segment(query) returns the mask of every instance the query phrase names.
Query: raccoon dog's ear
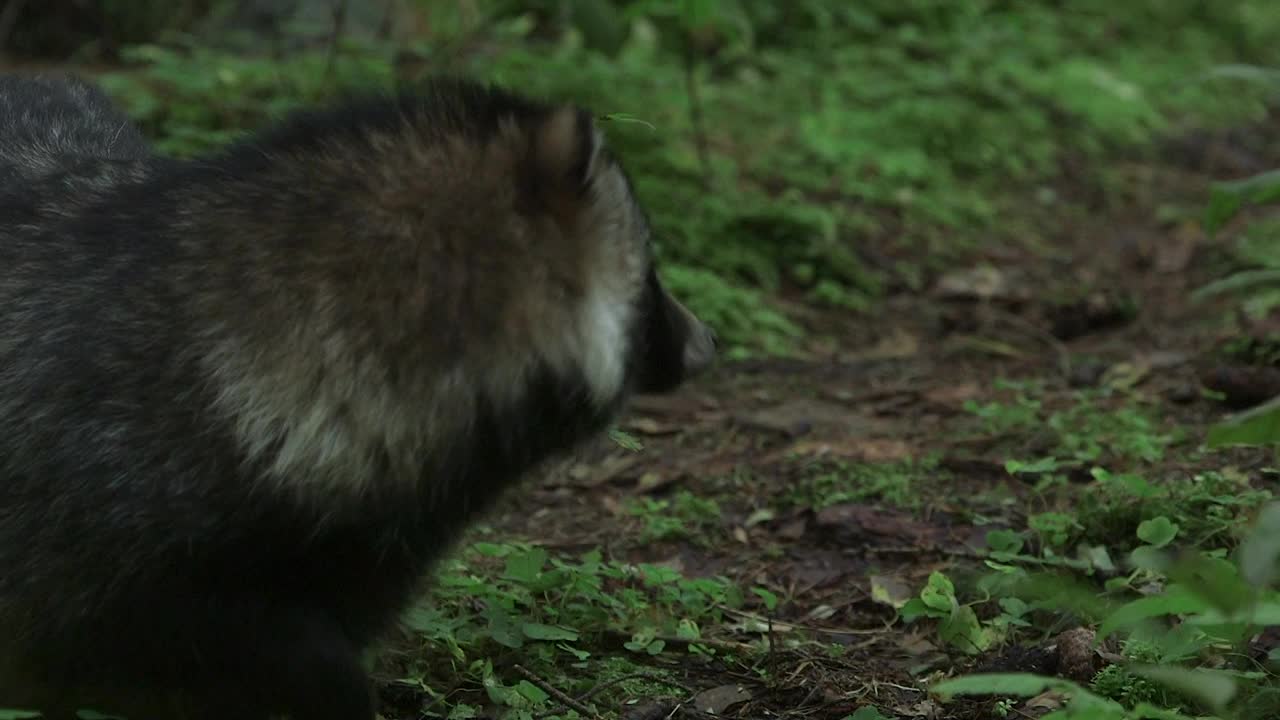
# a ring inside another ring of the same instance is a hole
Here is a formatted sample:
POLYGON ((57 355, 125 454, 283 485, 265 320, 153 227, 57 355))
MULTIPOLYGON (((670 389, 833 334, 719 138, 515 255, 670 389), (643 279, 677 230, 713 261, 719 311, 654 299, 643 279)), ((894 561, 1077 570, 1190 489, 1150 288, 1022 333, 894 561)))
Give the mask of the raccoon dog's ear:
POLYGON ((572 106, 563 106, 550 112, 534 127, 531 148, 534 173, 539 187, 553 192, 579 195, 588 189, 600 167, 604 138, 589 112, 572 106))

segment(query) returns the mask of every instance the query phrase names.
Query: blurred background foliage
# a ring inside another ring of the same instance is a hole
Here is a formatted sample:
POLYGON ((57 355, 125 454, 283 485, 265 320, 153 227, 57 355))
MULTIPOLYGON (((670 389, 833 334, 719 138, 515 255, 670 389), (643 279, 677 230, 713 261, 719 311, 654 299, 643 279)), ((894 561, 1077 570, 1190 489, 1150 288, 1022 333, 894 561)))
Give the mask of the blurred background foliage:
POLYGON ((1276 90, 1256 82, 1248 68, 1280 66, 1280 16, 1271 0, 790 0, 365 0, 9 0, 0 7, 0 51, 21 63, 77 63, 97 76, 169 154, 186 155, 207 150, 289 109, 352 89, 407 87, 432 72, 460 73, 510 84, 525 91, 586 103, 599 113, 634 175, 654 221, 669 283, 730 340, 735 355, 804 353, 814 337, 813 314, 873 312, 887 291, 919 287, 961 255, 1010 243, 1033 244, 1070 200, 1054 189, 1065 174, 1098 190, 1091 203, 1125 203, 1129 193, 1093 160, 1110 153, 1140 157, 1172 132, 1262 119, 1269 112, 1276 90))

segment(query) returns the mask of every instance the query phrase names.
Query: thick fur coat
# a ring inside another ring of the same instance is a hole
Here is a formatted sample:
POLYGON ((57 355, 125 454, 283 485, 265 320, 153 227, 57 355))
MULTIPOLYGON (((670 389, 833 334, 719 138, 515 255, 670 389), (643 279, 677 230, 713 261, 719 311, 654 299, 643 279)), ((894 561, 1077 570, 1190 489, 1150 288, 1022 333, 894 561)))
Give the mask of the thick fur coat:
POLYGON ((292 716, 298 720, 371 720, 374 703, 360 656, 394 624, 435 562, 472 518, 539 463, 599 433, 633 392, 667 392, 712 360, 715 336, 664 291, 655 269, 645 216, 589 113, 462 81, 442 79, 401 97, 371 97, 298 114, 215 155, 188 161, 162 160, 99 91, 76 79, 0 78, 0 706, 39 707, 57 715, 83 706, 135 719, 292 716))

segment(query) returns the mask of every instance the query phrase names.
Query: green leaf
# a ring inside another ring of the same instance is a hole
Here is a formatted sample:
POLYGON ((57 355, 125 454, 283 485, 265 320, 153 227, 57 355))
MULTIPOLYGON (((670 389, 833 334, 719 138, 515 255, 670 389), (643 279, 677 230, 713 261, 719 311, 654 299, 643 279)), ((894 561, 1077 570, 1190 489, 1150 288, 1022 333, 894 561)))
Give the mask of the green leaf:
POLYGON ((719 0, 683 0, 682 14, 686 30, 695 30, 709 24, 716 19, 716 12, 720 4, 719 0))
POLYGON ((1059 459, 1052 457, 1045 457, 1030 462, 1015 460, 1006 460, 1005 467, 1007 473, 1012 475, 1021 474, 1041 474, 1056 471, 1060 466, 1059 459))
POLYGON ((1068 697, 1071 701, 1066 711, 1049 714, 1046 718, 1104 720, 1138 717, 1128 715, 1120 704, 1091 692, 1075 683, 1062 679, 1025 673, 992 673, 965 676, 934 685, 931 690, 945 701, 954 695, 986 695, 1032 697, 1040 694, 1049 689, 1068 697))
POLYGON ((1117 629, 1130 627, 1150 618, 1191 613, 1207 610, 1210 606, 1206 601, 1188 590, 1180 586, 1170 586, 1163 595, 1144 597, 1127 603, 1110 614, 1100 626, 1097 635, 1099 642, 1117 629))
POLYGON ((607 122, 628 123, 638 124, 646 126, 651 130, 656 130, 655 126, 644 119, 636 117, 626 113, 610 113, 602 116, 600 119, 607 122))
POLYGON ((1172 561, 1168 552, 1149 545, 1141 545, 1130 552, 1130 560, 1134 567, 1158 573, 1166 572, 1172 561))
POLYGON ((1163 547, 1172 541, 1176 536, 1179 528, 1178 524, 1174 523, 1164 516, 1158 517, 1142 522, 1137 529, 1137 536, 1143 541, 1155 547, 1163 547))
POLYGON ((518 649, 524 646, 524 638, 517 625, 509 615, 500 609, 491 606, 485 611, 488 618, 488 630, 493 640, 501 645, 514 649, 518 649))
POLYGON ((1261 626, 1280 626, 1280 603, 1272 602, 1262 602, 1250 605, 1226 612, 1216 609, 1209 609, 1186 618, 1184 623, 1189 625, 1206 626, 1219 626, 1227 624, 1247 624, 1261 626))
POLYGON ((575 641, 579 638, 579 634, 574 630, 545 624, 529 622, 523 624, 522 631, 525 637, 534 640, 554 641, 558 640, 575 641))
POLYGON ((1241 271, 1211 282, 1194 290, 1189 296, 1191 302, 1200 302, 1212 296, 1249 289, 1259 285, 1268 286, 1280 285, 1280 269, 1274 268, 1262 268, 1241 271))
POLYGON ((1168 569, 1167 573, 1170 579, 1206 601, 1213 607, 1228 613, 1241 611, 1254 602, 1254 592, 1240 575, 1236 565, 1224 559, 1201 554, 1196 554, 1182 558, 1168 569))
POLYGON ((591 653, 560 642, 556 647, 563 651, 572 655, 580 661, 584 661, 591 657, 591 653))
POLYGON ((1241 720, 1262 720, 1280 717, 1280 688, 1271 687, 1258 691, 1245 702, 1240 714, 1241 720))
POLYGON ((547 563, 548 554, 546 550, 541 548, 534 548, 524 552, 508 557, 505 570, 505 577, 528 585, 536 580, 547 563))
POLYGON ((1236 695, 1238 687, 1235 679, 1223 673, 1201 669, 1191 669, 1174 666, 1135 665, 1128 668, 1134 673, 1186 696, 1195 699, 1216 710, 1221 710, 1236 695))
POLYGON ((43 716, 40 712, 15 709, 0 709, 0 720, 26 720, 34 718, 42 718, 43 716))
POLYGON ((608 436, 618 445, 623 448, 634 452, 638 452, 644 449, 643 443, 633 436, 617 428, 613 428, 608 431, 608 436))
POLYGON ((1010 530, 996 530, 986 533, 986 539, 987 545, 994 551, 1015 554, 1022 550, 1024 543, 1024 538, 1017 532, 1010 530))
POLYGON ((1032 697, 1050 689, 1068 689, 1083 690, 1073 683, 1056 678, 1026 673, 979 673, 965 676, 942 682, 931 687, 931 691, 945 698, 955 695, 1007 695, 1023 697, 1032 697))
POLYGON ((1242 80, 1280 88, 1280 70, 1272 68, 1248 64, 1223 64, 1213 68, 1206 73, 1206 77, 1213 78, 1242 80))
POLYGON ((500 544, 483 542, 478 542, 471 545, 470 549, 475 552, 483 556, 490 557, 501 557, 507 554, 510 548, 509 546, 500 544))
POLYGON ((1216 233, 1221 227, 1247 205, 1256 205, 1280 200, 1280 170, 1273 170, 1243 179, 1213 184, 1211 197, 1204 221, 1206 232, 1210 234, 1216 233))
POLYGON ((474 706, 463 703, 455 706, 451 709, 446 720, 472 720, 480 715, 479 709, 474 706))
POLYGON ((1115 566, 1106 547, 1101 545, 1091 546, 1083 545, 1079 547, 1078 556, 1092 567, 1107 573, 1114 571, 1115 566))
POLYGON ((1130 473, 1112 474, 1101 468, 1094 468, 1092 474, 1098 482, 1140 498, 1150 498, 1159 495, 1161 491, 1150 483, 1147 479, 1139 475, 1130 473))
POLYGON ((943 640, 964 652, 971 654, 975 654, 984 650, 990 645, 990 639, 983 630, 974 610, 968 606, 962 605, 956 607, 949 617, 942 619, 939 624, 939 633, 943 640))
POLYGON ((950 612, 956 604, 954 585, 950 579, 940 572, 934 571, 931 575, 925 587, 920 594, 921 601, 931 609, 950 612))
POLYGON ((539 704, 547 701, 550 696, 543 690, 530 682, 526 680, 521 680, 515 687, 516 692, 533 703, 539 704))
POLYGON ((777 595, 764 588, 757 587, 752 589, 752 592, 763 600, 767 609, 771 611, 775 610, 778 603, 778 599, 777 595))
POLYGON ((588 1, 571 3, 571 18, 574 25, 582 34, 586 46, 611 55, 617 51, 625 41, 628 27, 626 22, 616 4, 603 2, 588 1))
POLYGON ((1260 513, 1253 528, 1241 545, 1239 559, 1241 573, 1245 580, 1255 587, 1262 588, 1270 585, 1276 574, 1277 562, 1280 558, 1280 503, 1269 503, 1260 513))
MULTIPOLYGON (((1136 705, 1131 713, 1126 713, 1116 716, 1116 720, 1215 720, 1210 718, 1194 717, 1144 702, 1136 705)), ((1046 716, 1045 720, 1051 720, 1052 716, 1046 716)))
POLYGON ((631 640, 623 645, 624 647, 634 652, 644 652, 652 655, 656 655, 661 653, 665 646, 665 641, 658 639, 654 639, 654 630, 651 628, 634 633, 631 640))
POLYGON ((926 605, 923 600, 916 598, 911 598, 901 609, 900 613, 904 623, 910 623, 921 617, 939 617, 945 614, 941 611, 935 610, 926 605))
POLYGON ((1030 609, 1030 605, 1018 597, 1007 597, 999 599, 998 603, 1003 611, 1013 617, 1020 617, 1026 614, 1030 609))
POLYGON ((1280 441, 1280 396, 1248 411, 1236 415, 1210 428, 1206 441, 1209 448, 1216 448, 1232 445, 1269 445, 1280 441))

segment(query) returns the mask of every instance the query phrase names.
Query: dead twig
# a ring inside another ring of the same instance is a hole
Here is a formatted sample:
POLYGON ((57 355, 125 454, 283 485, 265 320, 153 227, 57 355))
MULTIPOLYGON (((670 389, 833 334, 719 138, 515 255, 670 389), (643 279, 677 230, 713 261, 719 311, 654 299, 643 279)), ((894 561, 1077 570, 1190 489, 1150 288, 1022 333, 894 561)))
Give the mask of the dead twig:
POLYGON ((1009 327, 1020 332, 1025 336, 1043 343, 1057 356, 1060 372, 1064 375, 1069 375, 1071 370, 1071 358, 1069 349, 1064 342, 1045 329, 1015 313, 997 308, 990 308, 995 316, 1009 327))
POLYGON ((599 718, 598 714, 594 710, 555 687, 546 680, 519 664, 515 664, 513 668, 530 682, 538 687, 564 706, 577 712, 585 718, 599 718))
MULTIPOLYGON (((759 648, 748 644, 739 642, 704 638, 696 639, 689 639, 666 635, 656 636, 652 639, 661 641, 666 644, 681 647, 687 647, 697 645, 733 652, 752 653, 758 652, 759 648)), ((622 631, 608 630, 605 635, 621 643, 631 642, 631 635, 622 631)))
POLYGON ((604 690, 630 680, 642 679, 676 688, 681 690, 691 697, 697 693, 693 689, 681 683, 654 673, 637 672, 615 678, 597 685, 581 695, 577 698, 580 702, 584 702, 604 690))

